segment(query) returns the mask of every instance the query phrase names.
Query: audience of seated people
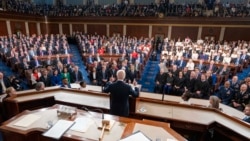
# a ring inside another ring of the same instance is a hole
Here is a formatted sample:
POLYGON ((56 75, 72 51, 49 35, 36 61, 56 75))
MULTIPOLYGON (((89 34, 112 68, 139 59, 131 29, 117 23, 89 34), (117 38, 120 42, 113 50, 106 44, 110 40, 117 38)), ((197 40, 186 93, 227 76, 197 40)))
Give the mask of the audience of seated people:
POLYGON ((183 94, 186 90, 193 95, 191 97, 198 98, 207 99, 211 96, 217 96, 223 104, 231 106, 239 110, 243 110, 245 105, 250 102, 250 77, 247 77, 244 81, 240 82, 235 74, 232 73, 231 69, 237 69, 239 65, 248 67, 250 61, 249 42, 245 41, 220 42, 216 42, 212 40, 199 40, 195 42, 188 38, 182 41, 179 39, 177 42, 167 39, 164 39, 160 48, 162 49, 161 56, 162 59, 159 65, 160 71, 155 78, 155 92, 179 96, 183 94), (233 78, 230 81, 229 78, 233 78))
MULTIPOLYGON (((72 83, 79 82, 83 80, 82 72, 78 70, 78 66, 74 65, 74 64, 71 60, 71 50, 68 44, 67 40, 66 35, 56 35, 50 34, 36 36, 35 34, 30 37, 20 34, 20 36, 15 35, 9 36, 0 36, 1 55, 1 59, 7 63, 14 71, 18 71, 22 77, 26 77, 28 81, 30 88, 34 88, 38 82, 43 82, 46 87, 51 86, 62 85, 62 78, 67 77, 69 82, 72 83)), ((19 83, 17 78, 11 77, 11 85, 17 90, 23 90, 19 83)), ((4 77, 4 82, 6 87, 10 87, 9 80, 4 77)))
POLYGON ((130 4, 128 0, 124 0, 119 4, 112 4, 100 5, 92 3, 88 3, 85 5, 63 5, 63 3, 57 5, 52 5, 44 3, 42 4, 38 4, 26 1, 8 0, 3 8, 5 11, 22 13, 23 14, 30 14, 42 16, 127 16, 132 17, 136 16, 145 17, 143 16, 149 17, 160 16, 162 13, 166 16, 186 16, 199 17, 203 16, 226 17, 245 17, 250 16, 250 3, 243 3, 236 1, 234 3, 230 3, 226 2, 226 3, 217 2, 214 0, 210 0, 212 1, 207 0, 203 2, 197 0, 197 3, 190 2, 185 0, 185 3, 179 3, 174 1, 170 2, 167 0, 162 0, 158 3, 140 4, 134 3, 136 4, 130 4))
POLYGON ((92 84, 97 85, 104 86, 106 82, 108 82, 110 77, 116 78, 116 71, 119 69, 124 69, 126 73, 126 79, 125 77, 126 82, 132 83, 135 79, 136 82, 140 77, 143 66, 148 58, 152 48, 151 47, 154 38, 148 39, 150 38, 142 38, 138 39, 135 37, 117 36, 109 37, 96 35, 87 35, 80 32, 75 32, 74 34, 79 46, 79 49, 83 55, 84 59, 86 63, 87 69, 92 84), (113 57, 117 55, 121 55, 117 58, 113 57), (104 55, 108 56, 108 58, 104 58, 104 55))
MULTIPOLYGON (((212 95, 217 95, 223 103, 230 105, 240 110, 244 110, 244 105, 248 104, 250 97, 250 78, 240 83, 235 75, 231 81, 227 82, 232 63, 234 66, 243 65, 248 66, 249 60, 249 50, 248 46, 249 42, 245 41, 221 42, 216 42, 212 40, 199 40, 195 42, 188 38, 183 41, 180 40, 176 41, 165 39, 159 46, 162 51, 162 64, 165 66, 157 76, 155 80, 156 84, 155 92, 160 93, 165 93, 180 96, 186 89, 191 92, 193 97, 207 99, 212 95), (218 77, 215 76, 220 76, 220 84, 225 84, 225 88, 219 88, 216 92, 214 89, 218 77), (232 97, 226 100, 225 98, 228 93, 223 92, 223 89, 227 90, 228 88, 232 89, 232 97), (241 59, 242 64, 238 63, 241 59), (230 82, 230 86, 226 85, 230 82), (202 61, 197 61, 198 58, 202 61)), ((81 82, 83 79, 81 72, 70 60, 70 49, 65 36, 43 35, 38 36, 34 35, 32 37, 20 36, 18 40, 15 35, 7 37, 0 37, 1 53, 1 58, 7 62, 11 60, 17 64, 21 65, 24 72, 28 70, 33 69, 30 79, 34 89, 38 82, 42 82, 46 87, 53 86, 70 87, 70 83, 81 82), (56 55, 50 63, 47 62, 53 58, 47 59, 51 55, 56 55), (46 61, 40 60, 40 58, 45 55, 46 61), (66 54, 66 58, 61 58, 60 54, 66 54), (51 51, 48 55, 47 51, 51 51)), ((90 79, 92 84, 103 86, 111 80, 115 82, 116 76, 116 71, 120 69, 124 69, 126 73, 126 82, 131 83, 137 81, 142 70, 140 67, 144 64, 151 52, 151 45, 154 39, 144 38, 138 39, 124 36, 122 37, 117 36, 109 37, 94 35, 88 35, 77 32, 74 35, 78 43, 80 51, 84 54, 88 54, 92 61, 86 61, 90 79), (121 58, 105 60, 102 55, 106 53, 110 55, 121 54, 121 58)), ((3 85, 0 85, 3 94, 7 87, 12 86, 8 79, 2 78, 3 85)))

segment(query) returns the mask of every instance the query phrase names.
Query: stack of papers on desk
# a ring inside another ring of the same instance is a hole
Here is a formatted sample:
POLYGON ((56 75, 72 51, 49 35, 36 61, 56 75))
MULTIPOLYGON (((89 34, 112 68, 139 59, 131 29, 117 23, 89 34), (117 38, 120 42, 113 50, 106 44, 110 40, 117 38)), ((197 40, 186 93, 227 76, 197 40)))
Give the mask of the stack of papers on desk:
POLYGON ((94 120, 90 118, 84 117, 80 117, 82 118, 76 118, 75 120, 75 124, 69 129, 71 130, 79 132, 86 132, 90 126, 94 123, 94 120))
POLYGON ((151 139, 144 135, 141 131, 138 131, 129 136, 125 138, 120 140, 121 141, 153 141, 151 139))
POLYGON ((58 120, 56 124, 52 126, 49 130, 44 133, 43 132, 43 136, 44 136, 56 139, 60 139, 63 134, 74 124, 74 121, 62 120, 58 120))
POLYGON ((14 125, 14 126, 25 127, 29 127, 29 126, 40 118, 41 118, 41 116, 32 114, 28 114, 30 115, 24 115, 21 120, 17 121, 14 125))

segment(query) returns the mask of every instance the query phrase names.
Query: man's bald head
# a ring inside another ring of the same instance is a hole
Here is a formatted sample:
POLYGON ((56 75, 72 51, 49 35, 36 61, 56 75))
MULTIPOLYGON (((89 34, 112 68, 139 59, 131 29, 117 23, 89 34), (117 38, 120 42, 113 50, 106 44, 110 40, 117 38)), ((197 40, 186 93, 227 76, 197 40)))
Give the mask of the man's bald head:
POLYGON ((120 80, 124 80, 126 75, 126 74, 124 70, 118 70, 117 73, 117 79, 120 80))

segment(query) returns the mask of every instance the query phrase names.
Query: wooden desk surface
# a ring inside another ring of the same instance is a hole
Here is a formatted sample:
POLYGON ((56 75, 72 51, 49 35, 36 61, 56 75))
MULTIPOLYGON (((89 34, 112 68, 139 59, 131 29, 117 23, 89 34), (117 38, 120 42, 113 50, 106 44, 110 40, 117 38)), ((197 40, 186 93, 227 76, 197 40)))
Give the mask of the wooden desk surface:
MULTIPOLYGON (((250 139, 246 134, 250 129, 250 125, 240 120, 244 117, 244 113, 228 106, 220 104, 220 108, 224 109, 222 112, 207 107, 209 102, 206 100, 191 98, 190 101, 190 105, 180 103, 181 99, 180 97, 176 96, 165 95, 164 100, 165 101, 161 101, 163 95, 159 94, 156 94, 141 92, 139 98, 136 99, 135 106, 135 115, 149 117, 155 117, 164 119, 177 120, 177 121, 195 123, 203 125, 209 125, 215 122, 219 123, 227 128, 232 130, 240 135, 244 136, 250 139)), ((99 86, 86 86, 90 89, 92 89, 95 91, 82 91, 75 89, 50 88, 49 88, 42 92, 33 93, 31 89, 29 92, 30 93, 20 92, 16 98, 8 99, 18 103, 21 102, 44 97, 54 96, 57 101, 61 101, 69 104, 73 103, 74 104, 83 105, 105 109, 109 110, 109 97, 106 93, 95 92, 101 90, 99 86)))
POLYGON ((250 128, 250 124, 244 122, 239 120, 243 118, 242 113, 234 111, 235 110, 231 109, 233 112, 241 114, 239 115, 228 115, 228 113, 221 112, 221 111, 205 107, 200 107, 184 104, 174 103, 170 103, 166 106, 165 101, 161 103, 155 102, 153 102, 149 100, 143 99, 139 99, 141 100, 137 100, 136 110, 136 114, 148 116, 159 117, 166 119, 170 119, 188 122, 206 125, 209 125, 215 122, 219 123, 239 134, 246 137, 250 139, 250 133, 249 135, 250 128), (242 117, 240 119, 236 119, 235 116, 239 117, 242 117))
POLYGON ((34 90, 33 91, 31 90, 28 92, 31 94, 23 93, 18 93, 18 97, 11 99, 14 100, 17 102, 22 102, 31 100, 35 99, 39 99, 47 97, 54 96, 56 101, 58 101, 76 104, 81 105, 87 105, 91 107, 95 107, 105 109, 109 109, 109 98, 108 94, 102 93, 98 93, 94 94, 87 91, 73 90, 58 88, 56 89, 58 90, 53 89, 49 89, 44 91, 39 92, 39 93, 34 90), (35 93, 33 95, 33 92, 37 92, 35 93))
MULTIPOLYGON (((47 91, 39 92, 39 93, 33 89, 33 90, 22 91, 17 93, 18 94, 17 98, 12 99, 18 102, 41 98, 52 96, 55 96, 56 101, 64 101, 70 103, 74 103, 82 105, 83 103, 87 105, 100 108, 109 109, 109 99, 108 95, 104 93, 100 93, 101 91, 101 86, 87 85, 87 91, 74 90, 74 93, 69 93, 72 91, 69 89, 62 89, 57 86, 53 87, 49 87, 45 89, 47 91), (93 95, 93 93, 95 93, 98 95, 93 95), (37 93, 38 94, 33 94, 33 93, 37 93)), ((244 113, 226 105, 222 104, 220 104, 220 108, 222 108, 223 112, 227 114, 228 115, 237 117, 241 119, 244 117, 244 113)), ((157 94, 145 92, 140 92, 139 98, 142 98, 154 100, 162 100, 162 96, 161 94, 157 94)), ((198 105, 206 107, 209 105, 209 101, 201 99, 192 98, 188 101, 193 105, 198 105)), ((164 101, 178 103, 182 101, 181 97, 177 96, 167 95, 164 96, 164 101)), ((75 85, 77 86, 79 84, 72 84, 70 85, 75 85)))
MULTIPOLYGON (((132 119, 123 117, 112 116, 106 114, 104 119, 112 120, 116 121, 114 125, 110 131, 105 132, 103 141, 116 141, 129 135, 139 130, 141 131, 149 137, 154 140, 157 138, 167 139, 166 138, 177 140, 180 141, 185 141, 185 139, 169 127, 167 123, 159 122, 154 121, 154 122, 145 121, 132 119)), ((0 128, 3 133, 3 136, 9 139, 14 139, 18 137, 32 136, 31 132, 39 132, 39 137, 41 133, 47 130, 48 121, 52 121, 54 124, 59 119, 57 115, 57 109, 58 105, 48 108, 39 110, 31 111, 26 111, 22 113, 11 119, 3 124, 0 128), (36 121, 27 127, 20 127, 13 125, 17 122, 29 114, 31 114, 40 116, 40 119, 36 121), (7 136, 11 134, 14 136, 7 136)), ((64 140, 64 138, 69 138, 72 140, 97 140, 101 132, 97 127, 101 122, 100 113, 95 113, 91 114, 85 111, 77 110, 77 114, 76 117, 84 117, 91 118, 94 122, 85 133, 73 131, 74 130, 68 130, 60 140, 64 140)), ((30 141, 26 139, 28 138, 24 138, 19 141, 30 141)), ((42 140, 42 138, 40 136, 40 140, 42 140)))

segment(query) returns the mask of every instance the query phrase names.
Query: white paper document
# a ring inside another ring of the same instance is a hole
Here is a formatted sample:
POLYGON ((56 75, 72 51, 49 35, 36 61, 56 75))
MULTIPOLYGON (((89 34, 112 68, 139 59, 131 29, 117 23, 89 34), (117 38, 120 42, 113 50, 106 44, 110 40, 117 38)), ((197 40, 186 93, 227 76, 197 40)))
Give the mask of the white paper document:
POLYGON ((90 126, 94 123, 93 119, 85 117, 80 117, 82 118, 76 118, 75 120, 75 124, 69 129, 71 130, 79 132, 86 132, 90 126))
POLYGON ((24 127, 28 127, 29 126, 40 118, 40 116, 38 115, 31 114, 27 115, 24 115, 21 120, 17 121, 14 125, 15 126, 24 127))
POLYGON ((125 138, 120 140, 121 141, 153 141, 150 139, 141 132, 139 131, 138 131, 129 136, 125 138))
POLYGON ((58 120, 56 124, 52 126, 49 130, 44 133, 43 132, 43 136, 50 137, 50 138, 59 139, 74 123, 74 121, 62 120, 58 120))

